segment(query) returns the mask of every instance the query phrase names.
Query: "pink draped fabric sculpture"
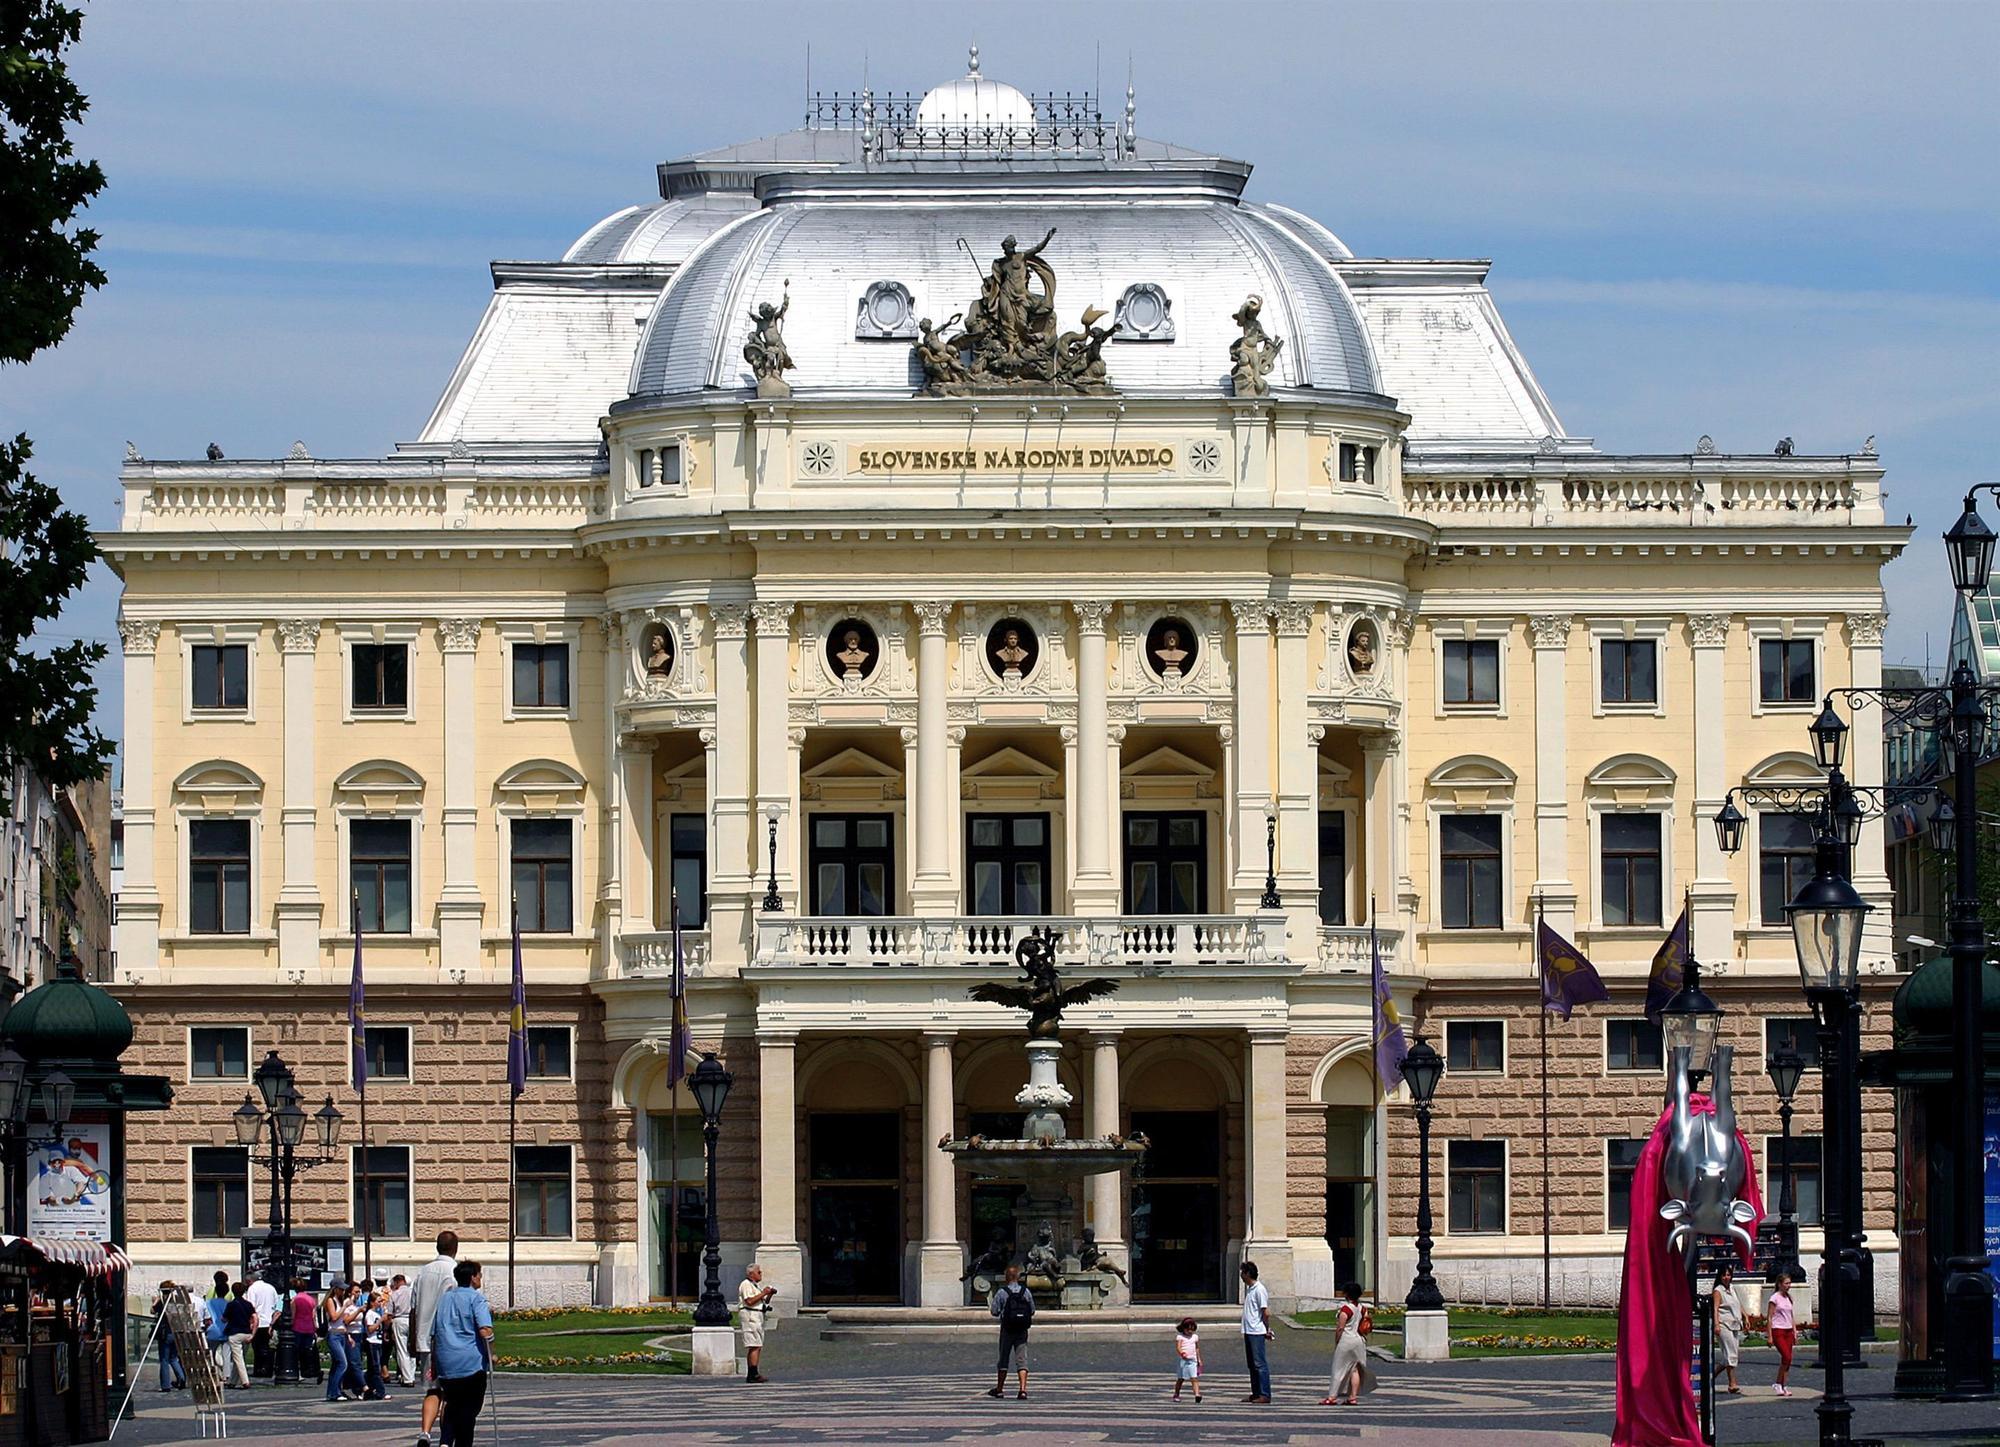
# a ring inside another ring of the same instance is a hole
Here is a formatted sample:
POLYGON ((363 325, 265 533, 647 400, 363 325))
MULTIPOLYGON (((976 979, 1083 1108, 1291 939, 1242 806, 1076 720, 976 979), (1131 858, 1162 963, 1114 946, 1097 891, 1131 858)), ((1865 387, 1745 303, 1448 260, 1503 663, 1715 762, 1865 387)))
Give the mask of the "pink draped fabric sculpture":
MULTIPOLYGON (((1671 1225, 1659 1212, 1667 1200, 1663 1167, 1675 1114, 1671 1106, 1660 1115, 1637 1164, 1632 1184, 1630 1218, 1619 1306, 1614 1447, 1702 1447, 1696 1407, 1690 1388, 1692 1309, 1685 1258, 1668 1247, 1671 1225)), ((1741 1192, 1755 1214, 1746 1227, 1752 1239, 1764 1210, 1749 1144, 1740 1131, 1735 1133, 1746 1167, 1741 1192)), ((1687 1106, 1696 1115, 1715 1115, 1717 1107, 1707 1094, 1691 1094, 1687 1106)), ((1750 1253, 1738 1243, 1745 1267, 1751 1264, 1750 1253)))

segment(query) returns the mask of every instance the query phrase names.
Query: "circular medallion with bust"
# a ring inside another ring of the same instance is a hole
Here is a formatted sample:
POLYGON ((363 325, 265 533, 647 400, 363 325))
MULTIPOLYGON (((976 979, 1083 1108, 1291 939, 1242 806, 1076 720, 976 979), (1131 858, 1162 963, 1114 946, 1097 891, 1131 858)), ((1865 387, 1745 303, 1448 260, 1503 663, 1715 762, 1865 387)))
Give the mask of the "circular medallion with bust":
POLYGON ((827 635, 826 656, 833 677, 848 685, 862 682, 874 674, 879 658, 879 643, 874 629, 862 619, 849 618, 836 623, 827 635))
POLYGON ((671 676, 674 664, 674 646, 671 633, 664 625, 656 623, 648 626, 641 636, 640 645, 641 661, 645 675, 649 678, 667 679, 671 676))
POLYGON ((999 620, 990 628, 986 640, 986 658, 995 675, 1008 683, 1019 682, 1034 671, 1039 655, 1039 639, 1032 626, 1020 618, 1008 617, 999 620))
POLYGON ((1156 620, 1146 636, 1145 653, 1148 663, 1156 674, 1165 681, 1177 681, 1192 671, 1199 647, 1198 635, 1185 619, 1171 616, 1156 620))
POLYGON ((1355 623, 1348 634, 1346 653, 1349 669, 1356 678, 1368 677, 1374 672, 1377 658, 1378 640, 1374 625, 1364 618, 1355 623))

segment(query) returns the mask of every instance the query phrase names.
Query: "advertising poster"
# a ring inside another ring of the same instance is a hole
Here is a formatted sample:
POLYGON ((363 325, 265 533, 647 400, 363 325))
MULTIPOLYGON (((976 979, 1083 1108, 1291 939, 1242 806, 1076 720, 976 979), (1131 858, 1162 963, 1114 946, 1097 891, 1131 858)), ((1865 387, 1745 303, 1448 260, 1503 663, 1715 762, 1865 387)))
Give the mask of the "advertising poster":
POLYGON ((2000 1361, 2000 1087, 1988 1085, 1984 1095, 1983 1168, 1984 1241, 1990 1272, 1996 1277, 1996 1286, 1993 1331, 1993 1356, 2000 1361))
POLYGON ((60 1136, 30 1136, 27 1146, 27 1234, 107 1242, 111 1239, 110 1128, 107 1123, 70 1123, 60 1136))

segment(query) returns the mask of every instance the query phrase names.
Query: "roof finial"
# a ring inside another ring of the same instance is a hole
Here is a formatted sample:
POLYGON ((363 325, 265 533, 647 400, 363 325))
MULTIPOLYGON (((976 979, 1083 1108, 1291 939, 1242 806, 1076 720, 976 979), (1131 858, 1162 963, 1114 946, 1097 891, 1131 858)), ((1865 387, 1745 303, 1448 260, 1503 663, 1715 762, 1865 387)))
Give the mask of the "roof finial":
POLYGON ((976 43, 969 45, 969 74, 976 77, 980 72, 979 49, 976 43))

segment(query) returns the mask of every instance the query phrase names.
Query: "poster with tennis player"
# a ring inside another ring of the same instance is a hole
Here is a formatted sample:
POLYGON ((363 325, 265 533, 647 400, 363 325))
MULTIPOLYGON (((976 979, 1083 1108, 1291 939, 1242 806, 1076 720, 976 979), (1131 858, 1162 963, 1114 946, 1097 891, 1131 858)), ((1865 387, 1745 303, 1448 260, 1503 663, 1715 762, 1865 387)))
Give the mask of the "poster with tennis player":
POLYGON ((29 1235, 109 1242, 111 1238, 111 1202, 109 1185, 110 1133, 106 1123, 70 1123, 59 1136, 40 1135, 29 1138, 27 1171, 28 1193, 27 1230, 29 1235))

